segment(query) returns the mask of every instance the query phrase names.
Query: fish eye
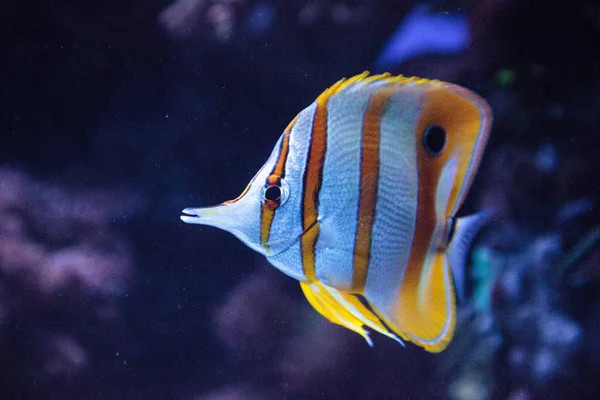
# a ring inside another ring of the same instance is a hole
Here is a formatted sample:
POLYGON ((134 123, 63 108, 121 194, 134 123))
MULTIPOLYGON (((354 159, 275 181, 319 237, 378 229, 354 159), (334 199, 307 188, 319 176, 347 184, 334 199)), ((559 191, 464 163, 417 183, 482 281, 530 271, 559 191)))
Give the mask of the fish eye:
POLYGON ((272 185, 265 188, 265 190, 264 197, 266 201, 270 201, 275 202, 279 201, 281 197, 281 190, 280 186, 272 185))
POLYGON ((436 156, 440 155, 445 147, 447 134, 444 128, 438 125, 431 125, 424 130, 422 143, 425 149, 429 154, 429 155, 436 156))
POLYGON ((266 183, 261 192, 261 201, 266 205, 273 209, 274 209, 282 205, 287 199, 288 195, 286 182, 284 180, 277 178, 278 179, 269 178, 266 183))

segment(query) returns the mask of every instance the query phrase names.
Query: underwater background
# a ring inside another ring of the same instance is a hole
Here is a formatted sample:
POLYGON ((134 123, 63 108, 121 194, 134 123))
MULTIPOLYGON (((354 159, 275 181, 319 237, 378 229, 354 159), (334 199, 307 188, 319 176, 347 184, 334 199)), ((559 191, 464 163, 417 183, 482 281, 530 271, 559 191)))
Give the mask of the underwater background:
POLYGON ((134 1, 4 0, 1 6, 0 149, 0 399, 179 399, 183 400, 300 399, 436 399, 471 400, 600 399, 600 78, 600 3, 596 1, 444 0, 424 2, 405 0, 161 0, 134 1), (283 275, 234 237, 217 229, 186 225, 179 220, 180 210, 189 205, 207 205, 236 197, 270 153, 275 142, 290 120, 336 80, 368 70, 446 80, 472 89, 488 100, 496 117, 481 166, 461 215, 492 206, 498 213, 474 243, 468 273, 469 297, 460 304, 456 336, 446 351, 433 355, 409 343, 405 348, 380 335, 373 335, 375 346, 371 349, 359 335, 325 321, 305 300, 296 281, 283 275))

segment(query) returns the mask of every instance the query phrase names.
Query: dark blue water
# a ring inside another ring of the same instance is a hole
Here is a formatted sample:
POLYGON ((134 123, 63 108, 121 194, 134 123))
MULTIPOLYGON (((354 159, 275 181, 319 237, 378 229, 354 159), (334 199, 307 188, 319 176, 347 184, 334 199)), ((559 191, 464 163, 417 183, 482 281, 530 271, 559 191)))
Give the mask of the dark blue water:
POLYGON ((600 227, 598 166, 600 91, 600 5, 591 0, 569 2, 469 1, 251 0, 150 0, 146 2, 41 0, 5 0, 1 11, 0 144, 0 399, 444 399, 471 400, 596 399, 600 389, 600 227), (456 337, 445 352, 432 355, 409 343, 406 348, 376 333, 370 349, 358 335, 327 322, 309 306, 295 282, 274 269, 265 260, 231 236, 215 229, 186 225, 179 220, 180 210, 191 205, 209 205, 237 196, 266 159, 285 126, 324 89, 342 77, 366 71, 400 73, 444 80, 466 86, 488 100, 496 116, 490 141, 462 215, 493 205, 498 214, 474 244, 467 273, 468 298, 460 304, 456 337))

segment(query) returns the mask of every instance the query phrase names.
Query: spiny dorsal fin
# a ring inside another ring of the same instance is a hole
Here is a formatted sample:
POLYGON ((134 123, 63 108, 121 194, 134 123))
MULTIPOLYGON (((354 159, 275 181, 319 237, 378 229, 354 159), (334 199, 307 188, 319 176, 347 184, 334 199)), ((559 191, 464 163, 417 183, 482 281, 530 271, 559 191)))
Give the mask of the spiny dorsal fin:
POLYGON ((369 75, 369 71, 366 71, 361 74, 348 78, 342 78, 318 96, 317 103, 321 103, 331 96, 344 90, 356 84, 364 86, 374 83, 380 83, 382 82, 386 84, 402 83, 425 84, 444 84, 440 81, 427 79, 418 77, 408 77, 401 75, 393 76, 389 73, 386 73, 374 75, 369 75))

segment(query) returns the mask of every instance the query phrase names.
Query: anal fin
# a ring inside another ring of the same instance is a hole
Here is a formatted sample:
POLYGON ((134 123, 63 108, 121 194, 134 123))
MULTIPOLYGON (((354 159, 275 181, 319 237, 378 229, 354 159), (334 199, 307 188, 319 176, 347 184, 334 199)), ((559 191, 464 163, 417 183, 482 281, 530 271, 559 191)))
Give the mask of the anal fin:
POLYGON ((400 339, 384 325, 377 315, 358 299, 355 295, 341 292, 318 281, 311 282, 300 282, 302 290, 310 304, 323 316, 331 322, 340 325, 361 335, 371 347, 373 343, 365 326, 402 343, 400 339))

